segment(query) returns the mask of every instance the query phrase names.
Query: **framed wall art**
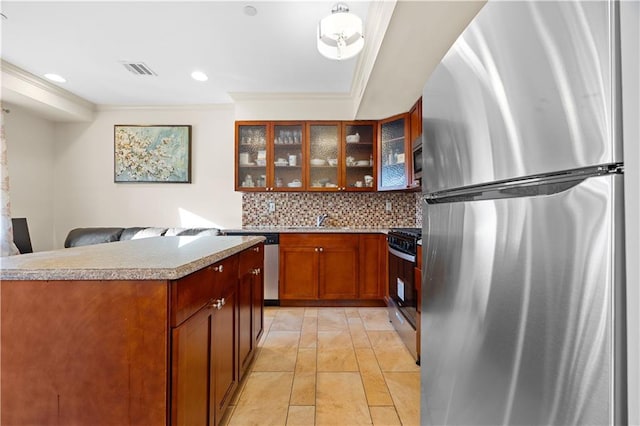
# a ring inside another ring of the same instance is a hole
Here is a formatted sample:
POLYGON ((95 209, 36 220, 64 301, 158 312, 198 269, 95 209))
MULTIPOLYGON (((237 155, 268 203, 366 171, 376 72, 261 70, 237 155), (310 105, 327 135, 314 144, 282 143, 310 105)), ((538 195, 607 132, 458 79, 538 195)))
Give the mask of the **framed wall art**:
POLYGON ((191 125, 114 125, 114 183, 191 183, 191 125))

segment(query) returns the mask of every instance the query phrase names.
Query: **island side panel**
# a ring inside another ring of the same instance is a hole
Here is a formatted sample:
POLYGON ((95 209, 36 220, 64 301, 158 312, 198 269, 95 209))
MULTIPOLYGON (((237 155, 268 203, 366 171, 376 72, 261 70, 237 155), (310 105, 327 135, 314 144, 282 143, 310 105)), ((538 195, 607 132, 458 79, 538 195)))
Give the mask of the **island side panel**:
POLYGON ((167 425, 168 357, 168 286, 166 281, 1 281, 1 336, 1 414, 0 423, 4 425, 36 424, 41 425, 85 424, 98 425, 167 425))

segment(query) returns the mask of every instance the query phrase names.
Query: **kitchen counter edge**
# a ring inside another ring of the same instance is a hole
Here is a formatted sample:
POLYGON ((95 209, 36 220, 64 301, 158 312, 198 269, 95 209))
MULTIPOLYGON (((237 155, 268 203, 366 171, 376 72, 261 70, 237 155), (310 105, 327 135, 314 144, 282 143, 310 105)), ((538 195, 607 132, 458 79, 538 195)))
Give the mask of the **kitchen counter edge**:
POLYGON ((0 258, 0 280, 36 280, 40 281, 73 280, 173 280, 181 278, 240 252, 265 240, 262 236, 204 236, 200 237, 156 237, 55 250, 0 258))

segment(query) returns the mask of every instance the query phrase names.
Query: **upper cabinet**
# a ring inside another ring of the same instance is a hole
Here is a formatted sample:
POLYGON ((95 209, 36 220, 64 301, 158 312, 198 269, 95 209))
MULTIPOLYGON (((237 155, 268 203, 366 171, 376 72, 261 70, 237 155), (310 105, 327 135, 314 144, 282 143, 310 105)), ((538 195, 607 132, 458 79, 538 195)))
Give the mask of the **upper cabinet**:
POLYGON ((253 191, 298 191, 304 186, 304 167, 305 155, 304 150, 305 128, 302 122, 236 122, 236 179, 235 186, 236 190, 248 192, 253 191))
POLYGON ((408 188, 409 178, 411 171, 410 165, 411 147, 409 139, 409 114, 405 113, 383 120, 379 121, 379 142, 378 173, 379 178, 378 185, 378 190, 382 191, 389 190, 399 190, 408 188))
POLYGON ((236 180, 235 184, 236 190, 249 191, 265 191, 273 178, 273 172, 271 167, 267 167, 268 162, 272 161, 272 154, 269 149, 267 141, 271 139, 271 130, 268 123, 252 122, 237 122, 235 131, 236 143, 236 180))
POLYGON ((244 192, 259 191, 296 191, 327 192, 350 191, 356 192, 417 189, 413 181, 411 161, 412 157, 411 142, 421 134, 421 104, 420 99, 410 112, 379 121, 306 121, 302 122, 276 121, 263 122, 255 121, 236 121, 236 173, 235 190, 244 192))
POLYGON ((304 150, 305 129, 303 123, 283 122, 273 123, 273 161, 269 164, 274 167, 274 177, 273 182, 269 184, 270 190, 281 191, 298 191, 305 186, 304 171, 304 163, 305 159, 304 150))
POLYGON ((376 155, 376 132, 377 122, 372 121, 343 122, 343 165, 343 184, 347 191, 373 191, 376 187, 376 169, 374 166, 376 155))
POLYGON ((413 176, 417 168, 417 171, 421 172, 422 163, 421 159, 422 151, 422 99, 420 97, 409 112, 410 126, 410 138, 412 154, 410 157, 411 165, 410 169, 412 172, 409 176, 409 189, 416 190, 421 190, 421 181, 413 176), (416 161, 416 156, 418 157, 416 161))
POLYGON ((339 191, 343 190, 339 165, 341 154, 340 142, 342 133, 340 122, 307 122, 309 158, 308 163, 308 173, 309 191, 339 191))

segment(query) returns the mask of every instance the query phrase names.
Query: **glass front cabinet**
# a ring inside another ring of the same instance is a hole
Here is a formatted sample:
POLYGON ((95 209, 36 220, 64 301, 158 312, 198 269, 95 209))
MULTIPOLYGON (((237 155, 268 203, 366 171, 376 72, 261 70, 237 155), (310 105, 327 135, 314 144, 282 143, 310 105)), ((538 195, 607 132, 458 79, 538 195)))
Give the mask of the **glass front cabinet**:
POLYGON ((304 124, 297 122, 236 122, 236 179, 235 186, 236 190, 245 192, 258 191, 298 191, 305 185, 303 169, 304 159, 304 124))
POLYGON ((410 172, 410 158, 411 156, 410 145, 408 141, 409 129, 409 118, 407 112, 379 122, 379 135, 380 139, 378 163, 378 190, 382 191, 387 190, 403 190, 408 188, 410 172))
POLYGON ((344 172, 343 176, 344 187, 349 191, 374 191, 376 187, 376 171, 374 166, 376 155, 376 121, 359 121, 357 122, 347 122, 343 123, 343 130, 344 154, 342 158, 344 162, 344 172))
POLYGON ((327 191, 331 192, 344 191, 374 191, 380 186, 378 180, 378 170, 375 164, 378 148, 378 121, 319 121, 293 122, 277 121, 273 122, 237 121, 235 130, 236 144, 236 175, 235 190, 244 192, 287 191, 327 191))
POLYGON ((338 191, 342 190, 342 184, 340 180, 340 172, 339 165, 341 153, 340 147, 341 133, 341 127, 339 122, 309 122, 307 126, 309 138, 309 163, 308 167, 309 175, 309 191, 338 191))

